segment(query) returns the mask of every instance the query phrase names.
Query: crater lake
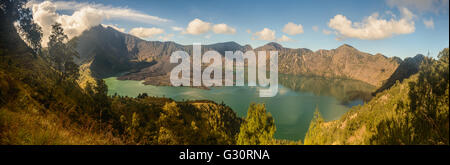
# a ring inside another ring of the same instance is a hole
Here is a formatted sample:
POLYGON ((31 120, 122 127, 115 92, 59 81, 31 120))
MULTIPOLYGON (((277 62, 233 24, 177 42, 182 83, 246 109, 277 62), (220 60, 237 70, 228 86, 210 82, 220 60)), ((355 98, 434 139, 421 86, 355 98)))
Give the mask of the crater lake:
POLYGON ((259 87, 238 86, 228 87, 212 87, 209 89, 204 89, 188 87, 178 87, 164 86, 144 85, 142 81, 126 80, 118 80, 117 77, 111 77, 104 79, 108 87, 108 94, 112 95, 116 94, 122 96, 136 97, 141 93, 146 93, 150 96, 165 97, 178 101, 195 100, 211 100, 217 103, 224 103, 230 107, 241 117, 245 117, 250 103, 265 103, 267 111, 271 113, 275 121, 276 127, 275 138, 279 139, 298 140, 303 140, 307 131, 315 109, 318 108, 323 117, 327 121, 338 119, 353 106, 362 104, 371 99, 371 93, 377 88, 369 84, 356 80, 301 76, 285 75, 281 74, 279 77, 279 88, 278 93, 275 97, 265 98, 259 97, 259 87))

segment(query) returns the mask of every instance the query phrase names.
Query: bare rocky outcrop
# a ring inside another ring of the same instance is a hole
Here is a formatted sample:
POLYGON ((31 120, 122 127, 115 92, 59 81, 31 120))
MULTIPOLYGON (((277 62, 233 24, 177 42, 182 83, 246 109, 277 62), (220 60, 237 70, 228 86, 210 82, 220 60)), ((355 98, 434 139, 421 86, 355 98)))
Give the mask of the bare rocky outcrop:
POLYGON ((345 78, 359 80, 378 87, 382 85, 383 81, 389 78, 399 65, 399 61, 395 58, 388 58, 380 54, 373 55, 359 51, 351 46, 345 44, 335 49, 329 50, 319 50, 314 52, 308 49, 303 48, 297 49, 284 48, 280 45, 276 43, 270 43, 266 45, 258 48, 255 50, 277 50, 279 55, 279 72, 284 74, 305 75, 310 75, 334 78, 345 78))

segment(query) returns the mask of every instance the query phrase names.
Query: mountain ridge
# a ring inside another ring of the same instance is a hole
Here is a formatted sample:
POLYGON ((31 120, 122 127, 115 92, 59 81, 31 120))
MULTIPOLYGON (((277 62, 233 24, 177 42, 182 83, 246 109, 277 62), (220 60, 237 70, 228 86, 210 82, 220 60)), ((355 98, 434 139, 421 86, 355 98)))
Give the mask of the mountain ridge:
MULTIPOLYGON (((106 28, 100 25, 92 28, 84 32, 76 39, 81 43, 77 48, 80 53, 80 63, 87 59, 93 58, 94 61, 90 67, 94 76, 101 77, 115 76, 119 73, 129 72, 118 79, 129 80, 144 80, 144 84, 161 85, 170 85, 169 76, 170 70, 178 64, 169 63, 169 59, 172 52, 180 50, 185 51, 189 54, 192 54, 192 45, 182 45, 172 41, 147 41, 131 35, 120 32, 112 28, 106 28), (103 39, 102 36, 107 36, 108 39, 103 39)), ((279 72, 283 74, 302 75, 309 75, 333 78, 342 78, 358 80, 362 81, 377 87, 381 87, 386 80, 395 72, 403 61, 397 57, 387 57, 378 53, 374 55, 368 53, 362 52, 350 45, 344 44, 334 49, 328 50, 322 49, 315 51, 305 48, 286 48, 275 42, 270 42, 257 48, 253 48, 249 45, 241 45, 233 41, 225 42, 206 45, 202 45, 202 52, 213 50, 217 51, 223 55, 225 51, 240 51, 244 52, 249 50, 264 51, 277 50, 279 57, 279 72)))

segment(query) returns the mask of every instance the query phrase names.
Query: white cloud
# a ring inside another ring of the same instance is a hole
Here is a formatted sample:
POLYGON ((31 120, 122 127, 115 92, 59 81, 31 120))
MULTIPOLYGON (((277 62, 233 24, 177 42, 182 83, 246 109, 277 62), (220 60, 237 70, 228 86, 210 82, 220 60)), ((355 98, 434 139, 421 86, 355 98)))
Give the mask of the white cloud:
POLYGON ((159 39, 163 41, 167 41, 171 40, 171 38, 175 35, 171 33, 172 34, 168 34, 164 36, 159 36, 159 39))
POLYGON ((332 33, 331 31, 324 29, 322 31, 323 34, 328 35, 332 33))
POLYGON ((288 34, 291 35, 302 34, 303 32, 303 26, 300 24, 297 25, 291 22, 290 22, 284 26, 283 31, 283 32, 288 34))
POLYGON ((285 35, 281 35, 283 36, 279 38, 276 40, 279 42, 288 42, 293 41, 293 40, 285 35))
MULTIPOLYGON (((120 7, 115 7, 107 5, 92 3, 83 2, 69 1, 51 1, 51 2, 56 8, 57 10, 64 11, 77 11, 87 7, 93 8, 102 12, 107 19, 118 19, 135 21, 154 24, 160 23, 169 22, 170 20, 163 18, 146 14, 132 9, 120 7)), ((40 4, 39 2, 35 1, 30 1, 26 6, 30 6, 40 4)), ((49 2, 45 1, 40 3, 49 2)))
POLYGON ((264 29, 260 31, 253 34, 253 35, 257 37, 258 38, 251 38, 253 39, 260 40, 271 41, 275 39, 275 31, 272 30, 267 28, 264 28, 264 29))
POLYGON ((449 5, 449 0, 386 0, 386 3, 391 7, 406 8, 416 10, 420 12, 433 12, 435 13, 444 12, 448 13, 449 5))
POLYGON ((319 28, 318 26, 312 26, 312 30, 316 32, 320 29, 319 28))
POLYGON ((423 22, 426 27, 426 28, 433 29, 434 29, 434 22, 432 18, 431 18, 428 20, 424 19, 423 22))
POLYGON ((38 25, 42 27, 43 33, 43 37, 42 42, 43 46, 46 46, 49 39, 48 39, 52 29, 52 25, 56 23, 60 23, 65 33, 70 39, 81 34, 84 30, 88 29, 93 26, 100 24, 103 18, 102 13, 97 11, 93 8, 89 7, 86 7, 74 12, 72 15, 61 15, 56 13, 57 8, 52 2, 46 1, 39 4, 32 5, 33 19, 38 25))
POLYGON ((236 32, 237 31, 233 28, 225 24, 215 24, 213 27, 213 32, 217 34, 235 34, 236 32))
POLYGON ((215 24, 208 22, 203 21, 197 18, 189 22, 189 23, 185 30, 183 28, 173 27, 172 26, 172 30, 178 31, 182 31, 182 34, 188 34, 197 35, 206 33, 210 31, 211 29, 214 33, 219 34, 234 34, 236 33, 236 29, 227 25, 227 24, 220 23, 222 24, 215 24))
POLYGON ((124 28, 120 28, 114 25, 102 24, 102 26, 106 28, 109 27, 113 28, 114 29, 123 33, 125 32, 125 29, 124 28))
POLYGON ((164 30, 159 28, 149 28, 137 27, 139 28, 134 28, 130 30, 129 34, 133 35, 140 38, 150 38, 155 36, 156 35, 164 33, 164 30))
POLYGON ((130 9, 107 6, 100 4, 96 4, 73 2, 57 1, 53 2, 49 1, 39 2, 35 1, 31 1, 26 4, 26 6, 32 9, 33 15, 33 20, 42 27, 43 33, 42 45, 46 47, 51 30, 51 26, 56 23, 60 23, 66 34, 70 39, 81 34, 84 31, 92 27, 100 24, 104 20, 116 19, 149 23, 161 23, 168 22, 169 20, 149 15, 130 9), (57 11, 74 11, 71 15, 57 13, 57 11))
POLYGON ((170 28, 174 31, 183 31, 184 29, 180 27, 173 26, 170 28))
POLYGON ((380 18, 379 17, 378 13, 375 13, 370 16, 366 18, 361 22, 353 22, 346 17, 340 14, 337 15, 329 21, 328 26, 338 32, 338 38, 356 38, 366 40, 375 40, 382 39, 390 37, 394 35, 414 33, 415 29, 415 25, 413 20, 414 16, 407 8, 401 8, 402 18, 398 19, 392 18, 388 20, 380 18))
POLYGON ((208 32, 211 28, 211 23, 205 22, 197 18, 193 20, 192 20, 188 25, 186 29, 185 33, 190 34, 196 35, 201 34, 208 32))

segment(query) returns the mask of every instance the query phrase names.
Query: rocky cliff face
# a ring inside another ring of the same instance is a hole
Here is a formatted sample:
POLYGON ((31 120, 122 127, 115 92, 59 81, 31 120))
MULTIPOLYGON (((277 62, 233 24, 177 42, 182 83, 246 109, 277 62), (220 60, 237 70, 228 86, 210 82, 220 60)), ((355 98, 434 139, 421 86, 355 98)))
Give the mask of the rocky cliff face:
POLYGON ((384 80, 388 79, 392 73, 396 70, 399 65, 398 59, 394 58, 388 58, 380 54, 374 55, 362 52, 348 45, 342 45, 336 49, 328 50, 319 50, 315 52, 308 49, 296 49, 284 48, 280 45, 275 43, 271 43, 255 49, 257 50, 277 50, 279 55, 279 72, 284 74, 305 75, 310 75, 335 78, 345 78, 363 81, 375 86, 381 86, 384 80))
MULTIPOLYGON (((169 73, 176 64, 169 64, 169 58, 172 52, 179 50, 185 51, 191 55, 192 51, 192 45, 181 45, 174 42, 146 41, 130 35, 119 32, 111 28, 105 28, 101 26, 97 26, 85 32, 77 38, 79 43, 78 48, 81 56, 80 63, 84 61, 92 61, 91 68, 92 72, 99 77, 109 76, 123 72, 130 72, 119 79, 144 80, 146 84, 163 85, 169 85, 169 73)), ((284 74, 301 75, 309 75, 336 78, 343 78, 359 80, 378 87, 382 86, 385 81, 396 71, 402 61, 400 58, 388 58, 380 54, 372 55, 358 50, 349 45, 343 45, 335 49, 329 50, 319 50, 314 52, 308 49, 302 48, 297 49, 285 48, 278 44, 273 42, 254 49, 256 51, 267 51, 274 50, 278 51, 279 59, 279 72, 284 74)), ((223 55, 225 51, 247 51, 253 49, 248 45, 243 46, 233 42, 227 42, 208 45, 202 45, 202 53, 211 50, 217 51, 223 55)))
POLYGON ((96 26, 85 32, 80 36, 72 39, 77 42, 77 51, 79 52, 80 58, 76 59, 76 63, 83 64, 90 63, 90 68, 93 75, 101 78, 111 76, 115 74, 132 70, 137 70, 152 65, 151 61, 139 60, 134 48, 128 49, 132 42, 142 42, 143 40, 136 38, 136 37, 119 32, 111 28, 105 28, 102 26, 96 26))
POLYGON ((423 61, 425 57, 425 56, 419 54, 413 57, 409 57, 402 61, 400 63, 396 70, 388 79, 384 81, 383 85, 379 88, 373 93, 374 97, 377 93, 379 93, 393 86, 397 81, 401 82, 405 79, 410 77, 412 75, 416 74, 419 70, 420 66, 423 61))

